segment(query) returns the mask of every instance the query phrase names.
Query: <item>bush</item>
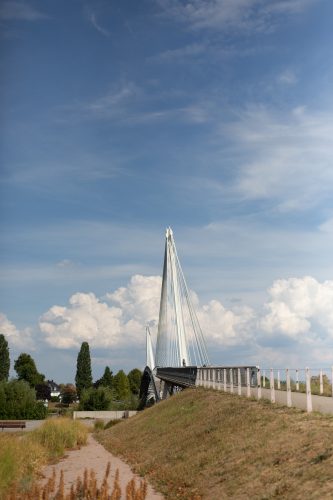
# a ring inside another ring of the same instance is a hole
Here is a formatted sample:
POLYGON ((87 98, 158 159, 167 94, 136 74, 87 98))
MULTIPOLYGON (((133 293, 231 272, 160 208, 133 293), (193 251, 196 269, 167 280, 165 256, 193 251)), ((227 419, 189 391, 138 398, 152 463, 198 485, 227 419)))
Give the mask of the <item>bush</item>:
POLYGON ((9 382, 0 382, 0 419, 44 419, 47 414, 47 409, 42 402, 37 402, 35 390, 29 386, 28 382, 21 380, 13 380, 9 382))
POLYGON ((64 449, 71 449, 86 444, 87 440, 88 430, 82 423, 65 418, 47 420, 40 428, 32 432, 29 436, 33 441, 45 447, 48 451, 50 458, 54 458, 61 457, 64 453, 64 449))
POLYGON ((94 388, 90 388, 82 391, 81 396, 79 407, 79 410, 89 411, 100 410, 109 410, 111 405, 113 393, 110 389, 102 386, 101 386, 96 389, 94 388))

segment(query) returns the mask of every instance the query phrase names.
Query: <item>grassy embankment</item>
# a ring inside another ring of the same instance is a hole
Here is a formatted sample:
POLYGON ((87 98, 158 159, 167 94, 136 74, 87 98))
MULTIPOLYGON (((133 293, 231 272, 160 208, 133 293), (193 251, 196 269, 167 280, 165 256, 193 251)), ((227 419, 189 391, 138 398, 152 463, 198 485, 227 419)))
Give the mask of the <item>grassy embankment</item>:
POLYGON ((0 433, 0 499, 5 498, 8 491, 13 487, 24 490, 28 489, 36 477, 42 466, 55 460, 63 456, 66 449, 72 449, 82 445, 86 444, 88 431, 86 427, 81 423, 64 418, 60 419, 46 421, 40 428, 28 433, 0 433))
POLYGON ((136 471, 152 482, 168 499, 181 498, 185 499, 204 498, 211 500, 228 498, 253 499, 285 498, 294 500, 304 498, 333 498, 333 417, 304 413, 299 410, 276 406, 264 401, 260 402, 211 390, 189 389, 107 430, 98 432, 98 440, 109 450, 126 458, 136 471))

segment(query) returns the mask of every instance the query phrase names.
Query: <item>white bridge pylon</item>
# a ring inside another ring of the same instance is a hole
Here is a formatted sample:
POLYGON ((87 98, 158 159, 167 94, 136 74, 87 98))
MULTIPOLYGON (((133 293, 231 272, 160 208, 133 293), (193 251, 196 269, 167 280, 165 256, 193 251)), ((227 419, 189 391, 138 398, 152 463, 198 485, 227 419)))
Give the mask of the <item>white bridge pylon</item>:
POLYGON ((172 230, 168 227, 166 235, 164 261, 157 340, 156 348, 155 363, 156 367, 167 367, 198 366, 209 365, 209 362, 205 340, 196 315, 180 263, 178 257, 172 230))

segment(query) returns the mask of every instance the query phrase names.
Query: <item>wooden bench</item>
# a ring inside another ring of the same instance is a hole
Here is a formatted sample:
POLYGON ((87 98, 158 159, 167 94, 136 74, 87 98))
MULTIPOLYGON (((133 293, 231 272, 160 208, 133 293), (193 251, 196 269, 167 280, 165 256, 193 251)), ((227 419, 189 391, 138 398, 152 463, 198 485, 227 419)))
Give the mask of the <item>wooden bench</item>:
POLYGON ((26 422, 24 421, 16 420, 13 420, 9 421, 0 421, 0 428, 2 428, 2 431, 7 428, 20 428, 22 429, 26 427, 26 422))

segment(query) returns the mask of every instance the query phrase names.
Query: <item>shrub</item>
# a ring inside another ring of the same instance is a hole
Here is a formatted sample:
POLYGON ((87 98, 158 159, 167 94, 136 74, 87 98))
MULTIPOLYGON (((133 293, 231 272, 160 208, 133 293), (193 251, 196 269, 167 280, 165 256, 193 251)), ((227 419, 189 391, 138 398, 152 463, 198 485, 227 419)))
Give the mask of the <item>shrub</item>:
POLYGON ((110 389, 102 386, 101 386, 96 389, 94 388, 90 388, 82 391, 79 407, 79 410, 89 411, 98 410, 109 410, 111 405, 113 393, 110 389))
POLYGON ((82 445, 86 444, 87 440, 88 430, 82 423, 65 418, 47 420, 40 428, 35 430, 28 436, 29 438, 45 447, 48 451, 50 458, 56 458, 63 455, 65 449, 72 449, 82 445))
POLYGON ((21 380, 13 380, 9 382, 0 382, 0 419, 44 419, 47 414, 47 408, 45 408, 42 402, 37 402, 35 390, 29 386, 28 382, 21 380))

